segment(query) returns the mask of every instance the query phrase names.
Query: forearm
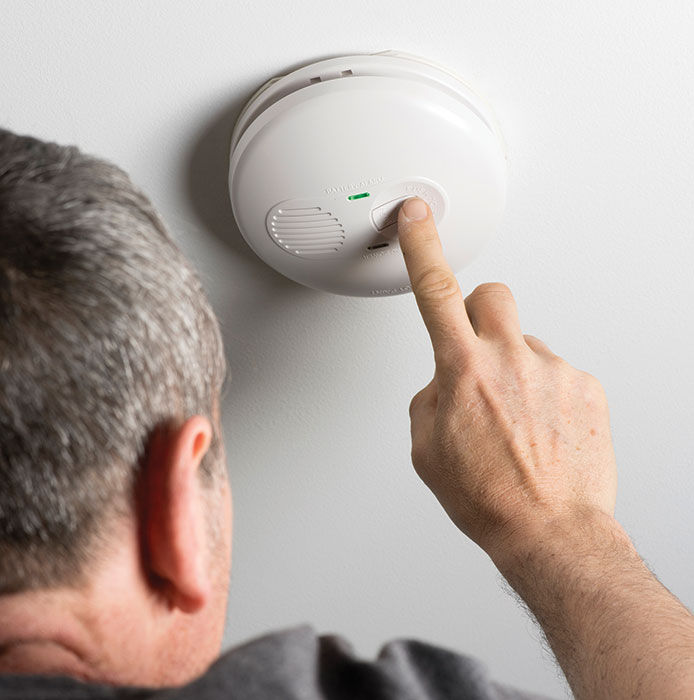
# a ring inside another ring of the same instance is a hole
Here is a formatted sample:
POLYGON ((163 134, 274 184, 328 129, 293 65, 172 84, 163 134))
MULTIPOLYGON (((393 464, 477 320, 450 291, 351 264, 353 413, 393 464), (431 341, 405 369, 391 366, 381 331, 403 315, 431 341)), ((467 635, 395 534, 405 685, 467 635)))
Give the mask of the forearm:
POLYGON ((578 700, 637 698, 644 700, 676 700, 694 697, 694 617, 649 571, 621 526, 608 516, 588 517, 581 524, 558 521, 534 537, 528 537, 492 557, 502 574, 523 599, 538 621, 578 700))

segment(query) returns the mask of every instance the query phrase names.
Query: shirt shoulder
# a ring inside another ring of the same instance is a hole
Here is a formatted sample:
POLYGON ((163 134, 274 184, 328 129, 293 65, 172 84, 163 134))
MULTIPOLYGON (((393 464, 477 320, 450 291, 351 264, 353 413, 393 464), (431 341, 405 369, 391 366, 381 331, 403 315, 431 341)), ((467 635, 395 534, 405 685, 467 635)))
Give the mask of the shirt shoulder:
POLYGON ((490 676, 486 665, 479 659, 415 639, 395 639, 384 644, 375 659, 358 658, 349 640, 334 634, 318 635, 311 625, 301 625, 259 637, 227 651, 208 671, 208 680, 224 678, 227 695, 211 696, 249 699, 282 698, 308 700, 452 700, 550 700, 545 696, 514 689, 494 681, 490 676))
POLYGON ((543 696, 520 691, 497 683, 490 678, 486 665, 478 659, 415 639, 395 639, 384 644, 375 659, 358 658, 351 644, 344 637, 333 634, 318 636, 311 625, 300 625, 260 636, 230 649, 217 659, 203 675, 185 686, 158 690, 139 688, 118 688, 88 684, 67 678, 0 676, 0 698, 16 700, 27 700, 39 697, 54 700, 86 700, 90 698, 109 700, 278 700, 550 700, 543 696))

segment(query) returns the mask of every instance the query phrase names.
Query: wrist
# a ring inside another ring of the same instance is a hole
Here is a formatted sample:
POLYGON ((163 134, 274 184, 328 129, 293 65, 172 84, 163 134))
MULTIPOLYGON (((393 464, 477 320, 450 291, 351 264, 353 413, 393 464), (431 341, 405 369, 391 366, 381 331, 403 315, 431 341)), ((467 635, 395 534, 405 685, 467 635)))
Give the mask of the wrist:
POLYGON ((627 552, 638 559, 638 555, 628 535, 614 517, 595 508, 578 508, 570 513, 534 521, 516 529, 498 540, 497 546, 487 552, 498 569, 511 584, 523 573, 530 574, 534 578, 551 564, 557 566, 562 562, 568 565, 577 564, 581 559, 584 568, 594 564, 604 566, 606 558, 617 552, 622 558, 627 552))

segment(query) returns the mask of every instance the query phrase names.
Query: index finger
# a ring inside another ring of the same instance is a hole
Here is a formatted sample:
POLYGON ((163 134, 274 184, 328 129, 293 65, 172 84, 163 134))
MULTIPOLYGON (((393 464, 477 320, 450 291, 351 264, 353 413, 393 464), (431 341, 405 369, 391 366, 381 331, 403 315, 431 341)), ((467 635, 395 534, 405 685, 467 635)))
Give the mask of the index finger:
POLYGON ((458 282, 444 256, 440 240, 430 208, 419 196, 406 199, 400 208, 397 222, 400 247, 402 251, 415 298, 431 339, 437 361, 450 359, 472 345, 476 335, 466 311, 465 304, 458 282), (423 212, 425 217, 420 219, 411 218, 423 212))

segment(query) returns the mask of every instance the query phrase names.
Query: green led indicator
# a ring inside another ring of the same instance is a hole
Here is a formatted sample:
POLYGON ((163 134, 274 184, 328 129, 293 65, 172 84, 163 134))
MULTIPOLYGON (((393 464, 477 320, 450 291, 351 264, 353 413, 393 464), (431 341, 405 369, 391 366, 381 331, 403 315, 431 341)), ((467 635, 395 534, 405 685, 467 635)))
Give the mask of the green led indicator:
POLYGON ((355 200, 363 198, 370 196, 370 192, 364 192, 362 193, 350 195, 348 196, 348 200, 355 200))

